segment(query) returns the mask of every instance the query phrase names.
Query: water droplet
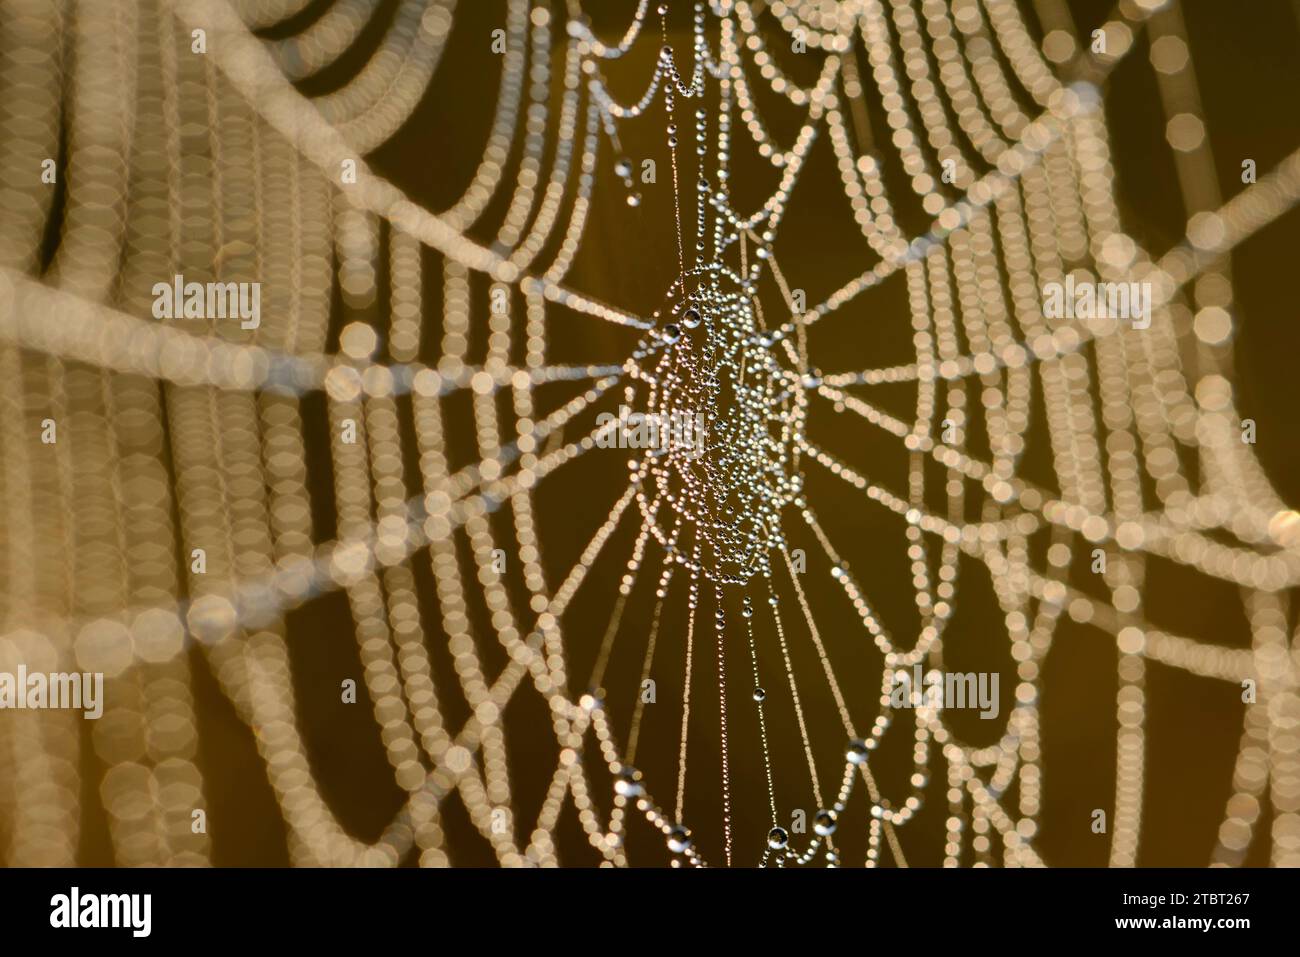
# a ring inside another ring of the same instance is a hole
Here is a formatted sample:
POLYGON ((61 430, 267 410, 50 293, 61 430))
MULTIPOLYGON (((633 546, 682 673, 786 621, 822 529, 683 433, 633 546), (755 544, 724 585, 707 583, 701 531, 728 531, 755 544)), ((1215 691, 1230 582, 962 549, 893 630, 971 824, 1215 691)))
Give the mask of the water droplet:
POLYGON ((674 323, 666 325, 663 330, 663 337, 669 342, 675 342, 681 337, 681 327, 674 323))
POLYGON ((760 703, 764 701, 766 697, 766 690, 760 687, 756 687, 753 692, 753 700, 760 703))
POLYGON ((813 827, 814 833, 820 836, 828 836, 834 832, 837 826, 837 819, 836 815, 833 811, 824 809, 818 811, 814 816, 813 827))
POLYGON ((702 319, 700 312, 694 307, 689 307, 683 312, 682 321, 684 326, 689 329, 697 328, 700 324, 702 319))
POLYGON ((615 782, 615 793, 628 797, 638 797, 644 793, 644 788, 641 782, 641 775, 639 771, 631 767, 622 769, 615 782))
POLYGON ((680 854, 685 852, 691 845, 691 839, 689 831, 684 827, 679 825, 672 828, 667 837, 667 844, 670 851, 680 854))
POLYGON ((640 194, 636 193, 632 193, 627 196, 627 205, 631 207, 636 207, 640 205, 641 199, 640 194))
POLYGON ((770 848, 779 850, 787 847, 789 840, 789 836, 785 829, 780 827, 773 827, 769 832, 767 840, 770 848))
POLYGON ((869 752, 866 743, 861 739, 852 739, 849 744, 846 753, 846 758, 849 763, 855 765, 859 765, 866 762, 869 752))
POLYGON ((621 160, 616 163, 614 169, 616 174, 620 177, 626 179, 631 176, 632 169, 630 163, 626 160, 621 160))

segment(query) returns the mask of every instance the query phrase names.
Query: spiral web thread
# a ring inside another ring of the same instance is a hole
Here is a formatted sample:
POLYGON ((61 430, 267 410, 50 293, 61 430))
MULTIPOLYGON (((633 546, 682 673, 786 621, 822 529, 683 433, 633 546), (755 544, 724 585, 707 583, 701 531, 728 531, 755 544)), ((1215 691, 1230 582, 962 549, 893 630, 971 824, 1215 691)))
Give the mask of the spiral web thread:
MULTIPOLYGON (((194 641, 255 738, 299 864, 451 864, 440 808, 454 791, 501 864, 560 864, 553 833, 570 801, 599 863, 629 864, 623 834, 647 822, 666 836, 674 865, 705 865, 703 842, 683 822, 692 681, 716 655, 705 611, 716 606, 725 819, 718 845, 733 860, 726 724, 750 719, 740 677, 722 672, 722 641, 749 642, 755 685, 788 680, 817 805, 813 836, 774 834, 764 864, 839 863, 837 814, 857 800, 870 806, 866 861, 905 864, 904 836, 933 774, 945 774, 951 806, 946 861, 1035 865, 1040 794, 1039 675, 1057 623, 1067 616, 1115 638, 1119 656, 1117 765, 1110 862, 1135 864, 1142 818, 1146 662, 1232 683, 1255 681, 1213 864, 1239 864, 1261 829, 1275 865, 1300 864, 1300 705, 1286 591, 1300 581, 1299 517, 1281 502, 1242 440, 1230 383, 1228 252, 1300 198, 1300 151, 1225 203, 1218 194, 1179 6, 1124 0, 1104 27, 1109 54, 1065 51, 1079 83, 1059 80, 1012 0, 700 3, 693 51, 663 49, 639 103, 622 105, 604 87, 604 72, 637 44, 660 44, 658 4, 642 3, 618 42, 593 34, 578 4, 507 0, 502 75, 490 139, 465 196, 442 214, 420 208, 360 160, 403 127, 433 79, 456 14, 453 0, 401 0, 376 55, 342 88, 309 101, 292 86, 341 56, 381 6, 374 0, 339 0, 292 38, 266 42, 252 32, 301 13, 306 0, 142 0, 137 4, 6 0, 0 7, 0 340, 2 669, 104 671, 108 709, 89 735, 117 862, 205 864, 210 840, 191 825, 204 800, 187 647, 194 641), (988 565, 1018 668, 1014 707, 998 745, 965 746, 928 706, 854 727, 846 696, 792 563, 785 532, 811 533, 810 573, 828 570, 884 657, 880 688, 895 668, 938 665, 961 554, 988 565), (297 724, 283 617, 291 608, 334 588, 346 590, 376 721, 405 806, 373 845, 347 834, 317 788, 297 724), (682 151, 704 144, 697 184, 673 163, 681 273, 662 315, 641 318, 565 285, 594 202, 594 169, 617 158, 620 123, 666 104, 682 151), (619 391, 638 408, 708 408, 712 443, 702 462, 634 452, 628 480, 576 564, 548 577, 534 518, 534 491, 599 444, 595 408, 619 391), (1186 239, 1155 259, 1119 226, 1099 83, 1147 30, 1189 218, 1186 239), (644 709, 617 729, 593 689, 618 646, 624 600, 637 588, 689 591, 688 622, 651 621, 649 648, 684 639, 687 671, 677 782, 650 781, 631 768, 644 709), (801 487, 805 471, 821 470, 905 519, 921 632, 904 640, 889 633, 801 487), (814 141, 832 145, 847 204, 876 258, 824 301, 796 308, 797 262, 778 263, 772 247, 814 141), (1150 627, 1141 607, 1146 554, 1240 585, 1253 636, 1249 650, 1210 645, 1150 627), (869 321, 844 307, 894 274, 906 279, 917 361, 895 368, 820 372, 808 366, 806 336, 813 325, 869 321), (558 754, 538 819, 514 820, 503 711, 514 695, 535 692, 548 704, 558 754), (263 283, 262 325, 150 321, 153 284, 174 276, 263 283), (886 489, 808 440, 803 416, 819 404, 899 440, 910 465, 908 489, 886 489), (1039 289, 1073 270, 1076 278, 1153 284, 1151 325, 1043 318, 1039 289), (595 561, 627 565, 592 680, 568 673, 565 614, 595 561), (300 400, 319 390, 327 396, 338 526, 334 542, 313 544, 300 400), (547 363, 547 322, 561 311, 642 331, 634 353, 591 367, 547 363), (1057 486, 1045 489, 1017 474, 1034 388, 1043 393, 1057 486), (754 212, 733 209, 726 183, 729 156, 748 150, 773 167, 779 186, 754 212), (871 774, 871 751, 892 731, 917 741, 910 793, 885 795, 871 774), (881 176, 880 149, 896 149, 932 228, 904 236, 881 176), (804 675, 757 654, 749 625, 767 615, 785 643, 811 640, 823 668, 804 675), (445 453, 444 403, 462 393, 472 403, 479 460, 453 471, 445 453), (392 290, 382 328, 346 323, 338 354, 325 354, 333 280, 358 316, 374 303, 381 274, 392 290), (470 718, 457 729, 443 717, 425 635, 447 642, 470 718), (434 368, 420 363, 422 272, 441 258, 442 338, 434 368), (751 96, 759 82, 807 115, 793 144, 774 143, 751 96), (467 592, 480 587, 508 665, 486 674, 467 615, 467 592), (1072 547, 1106 549, 1105 601, 1079 592, 1064 580, 1072 547), (768 51, 798 41, 821 66, 812 88, 788 80, 768 51), (422 621, 410 561, 423 548, 431 554, 440 622, 422 621), (872 404, 872 385, 915 382, 916 417, 904 422, 872 404), (845 738, 809 740, 800 701, 833 700, 845 738), (423 487, 406 487, 397 402, 411 401, 423 487), (51 156, 65 185, 58 245, 42 275, 42 251, 58 193, 39 176, 51 156), (465 238, 500 190, 513 193, 493 244, 465 238), (492 560, 498 547, 518 558, 529 604, 518 608, 492 560), (858 99, 867 83, 885 95, 890 130, 874 130, 858 99), (991 459, 964 450, 974 402, 983 406, 991 459), (925 505, 925 462, 947 471, 947 511, 925 505), (475 272, 512 290, 500 311, 470 295, 475 272), (813 754, 844 753, 843 777, 824 795, 813 754), (565 380, 586 390, 547 412, 535 390, 565 380), (640 522, 630 557, 601 551, 618 526, 640 522), (487 358, 470 362, 470 329, 487 328, 487 358), (1043 529, 1053 545, 1037 568, 1027 542, 1043 529), (553 46, 564 91, 557 111, 549 102, 553 46), (504 543, 489 514, 508 513, 517 541, 504 543), (721 616, 732 589, 745 603, 741 621, 721 616), (758 279, 775 281, 783 302, 755 296, 758 279), (37 444, 45 418, 61 429, 56 444, 37 444), (196 547, 206 550, 206 573, 186 573, 196 547), (613 793, 592 781, 593 763, 613 775, 613 793), (468 573, 456 554, 459 535, 475 557, 468 573), (797 600, 768 602, 777 579, 797 600)), ((83 788, 80 714, 8 711, 0 722, 0 833, 9 865, 76 863, 83 788)), ((1036 5, 1050 44, 1070 43, 1069 11, 1053 0, 1036 5)), ((801 773, 764 755, 774 829, 773 775, 801 773)))

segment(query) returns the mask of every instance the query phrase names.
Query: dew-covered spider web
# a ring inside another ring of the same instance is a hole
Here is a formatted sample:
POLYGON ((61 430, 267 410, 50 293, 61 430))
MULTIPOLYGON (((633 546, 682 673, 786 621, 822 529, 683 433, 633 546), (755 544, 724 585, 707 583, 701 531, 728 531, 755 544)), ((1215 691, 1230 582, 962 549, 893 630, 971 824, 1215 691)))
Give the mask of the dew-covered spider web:
POLYGON ((1043 865, 1042 828, 1075 829, 1117 867, 1139 863, 1153 760, 1149 728, 1166 706, 1148 685, 1156 668, 1189 673, 1244 703, 1210 864, 1300 864, 1300 696, 1288 591, 1300 582, 1300 523, 1264 474, 1233 394, 1231 251, 1300 200, 1300 151, 1221 196, 1180 5, 1123 0, 1095 33, 1078 29, 1060 0, 667 0, 606 4, 592 0, 141 0, 133 3, 2 0, 0 26, 0 671, 104 673, 104 716, 33 709, 0 712, 0 860, 11 865, 77 864, 87 803, 101 807, 117 864, 208 864, 214 857, 205 811, 223 782, 206 773, 196 682, 204 669, 253 735, 295 864, 550 865, 1043 865), (358 669, 321 678, 332 701, 373 728, 401 803, 380 834, 362 837, 340 817, 319 777, 289 635, 295 610, 344 597, 358 669), (1139 47, 1158 95, 1148 107, 1176 156, 1186 235, 1157 254, 1125 230, 1104 103, 1109 75, 1139 47), (1218 642, 1163 627, 1146 613, 1151 563, 1230 588, 1242 632, 1218 642), (482 121, 431 132, 429 165, 456 196, 434 205, 381 171, 433 100, 482 121), (890 695, 897 680, 925 670, 1001 675, 995 717, 890 695), (1148 284, 1146 319, 1049 317, 1043 289, 1064 283, 1148 284), (1101 702, 1105 751, 1053 763, 1049 706, 1072 696, 1101 702), (174 281, 259 285, 259 317, 157 312, 174 281), (1048 778, 1090 760, 1102 782, 1053 823, 1048 778), (704 423, 696 442, 621 442, 645 416, 704 423), (1053 666, 1065 630, 1104 654, 1104 681, 1053 666), (858 247, 828 237, 835 217, 852 227, 858 247))

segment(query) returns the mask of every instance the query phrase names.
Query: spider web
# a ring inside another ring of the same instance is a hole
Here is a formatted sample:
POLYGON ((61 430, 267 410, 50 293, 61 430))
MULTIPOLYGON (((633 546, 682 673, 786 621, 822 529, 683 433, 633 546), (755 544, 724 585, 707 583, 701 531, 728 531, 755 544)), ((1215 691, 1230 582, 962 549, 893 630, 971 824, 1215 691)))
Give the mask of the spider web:
MULTIPOLYGON (((212 845, 191 823, 205 805, 188 646, 194 641, 257 743, 298 864, 455 864, 445 805, 453 797, 501 864, 635 863, 638 834, 658 835, 675 865, 907 863, 907 829, 944 821, 944 863, 1040 865, 1043 676, 1058 625, 1070 619, 1113 639, 1118 653, 1111 864, 1136 863, 1143 817, 1147 662, 1259 690, 1248 706, 1214 863, 1241 864, 1268 805, 1271 862, 1297 863, 1297 672, 1290 658, 1288 590, 1300 575, 1296 525, 1241 437, 1230 381, 1228 252, 1300 198, 1300 152, 1224 203, 1204 138, 1188 147, 1187 238, 1156 258, 1120 226, 1100 84, 1146 29, 1175 62, 1156 77, 1194 142, 1196 87, 1178 6, 1123 2, 1102 29, 1111 52, 1090 56, 1059 4, 1041 4, 1043 44, 1011 0, 698 3, 692 33, 669 33, 656 3, 641 2, 616 40, 598 34, 579 5, 507 0, 500 40, 501 78, 486 147, 461 199, 438 214, 415 202, 363 161, 411 120, 453 39, 460 12, 451 0, 340 0, 294 31, 306 0, 182 0, 63 8, 38 0, 6 0, 0 66, 5 102, 0 272, 5 581, 0 646, 5 666, 105 672, 107 717, 89 736, 118 863, 207 863, 212 845), (349 834, 316 782, 296 710, 285 615, 324 593, 346 593, 376 726, 405 803, 376 842, 349 834), (568 280, 598 204, 650 205, 620 136, 660 108, 670 146, 676 274, 653 315, 583 294, 568 280), (996 742, 970 744, 941 707, 890 707, 894 672, 942 668, 969 562, 986 567, 1016 678, 996 742), (818 300, 799 288, 802 250, 778 246, 812 148, 832 150, 846 206, 867 245, 863 269, 818 300), (1240 587, 1252 634, 1248 649, 1219 646, 1154 628, 1142 607, 1150 555, 1240 587), (902 521, 916 624, 893 628, 819 497, 828 486, 902 521), (153 284, 185 278, 263 284, 262 324, 149 321, 153 284), (853 324, 901 322, 872 298, 892 282, 904 288, 914 359, 880 368, 817 368, 812 341, 853 337, 853 324), (1066 279, 1151 283, 1150 324, 1044 318, 1040 289, 1066 279), (597 453, 628 470, 583 494, 600 511, 593 533, 562 562, 546 539, 548 492, 597 453), (707 449, 603 450, 617 405, 707 416, 707 449), (305 444, 306 403, 325 397, 336 535, 317 543, 305 444), (296 85, 327 68, 386 16, 380 48, 342 87, 309 99, 296 85), (602 362, 555 364, 547 355, 582 322, 614 353, 602 362), (683 671, 680 708, 665 714, 643 691, 668 656, 683 671), (579 604, 617 568, 617 593, 592 642, 579 604), (889 442, 903 487, 840 438, 858 433, 889 442), (505 715, 534 694, 550 757, 505 715), (1041 417, 1049 474, 1033 479, 1023 467, 1041 417), (789 137, 765 121, 768 103, 783 100, 802 117, 789 137), (571 813, 590 851, 563 855, 557 832, 571 813), (786 787, 804 792, 808 829, 791 826, 786 787), (907 755, 902 775, 880 774, 876 757, 892 746, 907 755), (872 649, 869 668, 842 665, 844 641, 872 649), (1104 571, 1087 587, 1070 568, 1101 553, 1104 571), (416 562, 426 555, 435 601, 427 604, 416 562), (946 816, 921 815, 946 781, 946 816), (59 187, 38 179, 47 157, 58 157, 59 187), (510 741, 534 753, 524 782, 510 741), (59 423, 58 442, 37 444, 44 419, 59 423), (434 662, 434 645, 450 654, 454 685, 434 662), (687 785, 721 815, 693 813, 687 785)), ((9 865, 75 863, 85 769, 78 715, 11 711, 0 724, 0 826, 9 865)))

